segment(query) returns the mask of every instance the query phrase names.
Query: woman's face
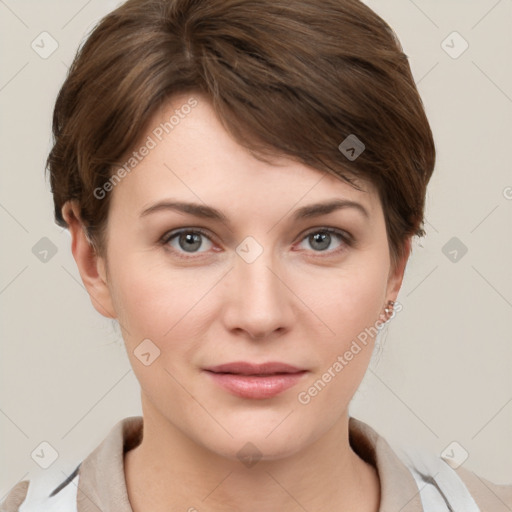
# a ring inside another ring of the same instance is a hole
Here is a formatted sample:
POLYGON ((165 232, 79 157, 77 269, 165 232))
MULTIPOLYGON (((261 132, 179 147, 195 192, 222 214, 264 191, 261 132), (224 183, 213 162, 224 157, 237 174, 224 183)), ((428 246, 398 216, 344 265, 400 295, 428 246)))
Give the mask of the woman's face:
POLYGON ((270 165, 256 159, 227 135, 206 100, 196 94, 197 105, 187 96, 178 96, 151 120, 148 130, 137 149, 137 165, 108 191, 112 194, 107 231, 107 285, 110 312, 119 319, 132 367, 141 385, 144 414, 214 452, 232 458, 250 441, 264 458, 273 459, 299 452, 328 432, 337 423, 347 421, 347 407, 367 369, 374 341, 366 332, 377 325, 387 300, 396 298, 404 269, 390 275, 390 259, 383 214, 376 190, 357 191, 337 178, 284 158, 270 165), (342 200, 361 205, 321 209, 313 206, 342 200), (250 367, 272 362, 289 367, 250 367), (217 367, 243 362, 246 366, 217 367), (175 114, 172 127, 164 124, 175 114))

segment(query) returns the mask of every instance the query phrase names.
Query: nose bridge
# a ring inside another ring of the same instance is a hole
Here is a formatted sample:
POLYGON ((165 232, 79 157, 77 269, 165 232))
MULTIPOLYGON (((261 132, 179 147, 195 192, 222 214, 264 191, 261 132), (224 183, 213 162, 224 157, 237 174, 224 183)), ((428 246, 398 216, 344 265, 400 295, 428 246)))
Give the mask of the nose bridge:
POLYGON ((264 248, 253 240, 243 241, 237 249, 237 256, 234 268, 230 277, 232 283, 230 295, 228 321, 230 328, 239 328, 245 330, 254 337, 262 337, 269 334, 276 329, 288 327, 291 320, 290 292, 281 280, 280 269, 272 251, 264 248))
POLYGON ((251 297, 254 303, 261 302, 263 306, 270 302, 276 300, 276 295, 280 295, 282 284, 277 277, 278 273, 271 254, 266 257, 262 254, 254 262, 248 263, 243 260, 237 262, 238 272, 238 276, 242 285, 247 291, 247 297, 251 297))

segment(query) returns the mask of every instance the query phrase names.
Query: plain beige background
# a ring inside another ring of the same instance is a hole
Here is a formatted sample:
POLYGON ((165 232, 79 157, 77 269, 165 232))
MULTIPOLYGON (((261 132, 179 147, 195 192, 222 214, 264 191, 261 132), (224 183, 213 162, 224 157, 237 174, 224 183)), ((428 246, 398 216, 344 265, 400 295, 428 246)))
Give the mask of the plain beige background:
MULTIPOLYGON (((383 2, 367 1, 396 31, 407 54, 435 136, 438 153, 437 166, 428 190, 426 218, 427 237, 415 243, 399 298, 403 308, 387 328, 382 351, 377 355, 351 405, 350 414, 370 424, 395 447, 410 443, 441 453, 454 447, 457 457, 468 453, 464 466, 498 483, 512 482, 512 340, 510 322, 512 315, 512 177, 510 155, 512 140, 512 0, 455 1, 397 0, 383 2)), ((94 311, 71 256, 69 234, 54 224, 52 198, 44 174, 44 162, 51 143, 50 124, 54 100, 80 41, 93 25, 119 2, 110 1, 0 0, 0 35, 3 51, 0 56, 1 171, 0 214, 3 254, 0 279, 0 302, 2 321, 0 408, 1 462, 0 500, 15 483, 45 471, 61 471, 64 479, 122 417, 140 414, 139 387, 130 367, 117 326, 94 311), (30 46, 44 37, 46 51, 51 50, 51 39, 40 34, 47 31, 59 47, 45 59, 30 46), (35 463, 43 449, 49 463, 54 449, 57 457, 48 470, 35 463), (48 238, 55 247, 41 262, 41 248, 49 245, 48 238)))

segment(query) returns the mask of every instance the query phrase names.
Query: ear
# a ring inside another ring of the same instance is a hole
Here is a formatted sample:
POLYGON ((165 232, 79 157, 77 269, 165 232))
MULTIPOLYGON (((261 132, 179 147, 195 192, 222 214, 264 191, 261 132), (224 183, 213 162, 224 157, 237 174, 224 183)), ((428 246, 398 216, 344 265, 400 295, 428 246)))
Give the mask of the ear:
POLYGON ((401 287, 407 262, 410 256, 412 239, 408 237, 405 243, 404 251, 404 255, 402 259, 397 263, 396 268, 391 268, 389 273, 387 289, 386 296, 386 302, 389 300, 396 301, 399 292, 401 287))
POLYGON ((85 229, 81 221, 78 205, 76 201, 67 201, 62 208, 62 214, 64 219, 68 225, 72 240, 71 250, 83 282, 88 292, 93 306, 100 314, 108 318, 116 318, 110 291, 107 281, 106 268, 106 262, 102 257, 98 256, 96 251, 92 244, 87 237, 85 229))

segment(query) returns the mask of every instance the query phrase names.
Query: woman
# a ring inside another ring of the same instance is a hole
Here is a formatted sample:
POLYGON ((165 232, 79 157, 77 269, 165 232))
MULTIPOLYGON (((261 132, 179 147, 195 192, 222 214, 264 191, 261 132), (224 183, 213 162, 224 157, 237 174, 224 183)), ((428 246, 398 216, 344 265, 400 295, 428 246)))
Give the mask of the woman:
POLYGON ((59 510, 132 512, 181 510, 196 511, 327 510, 388 511, 499 510, 503 503, 512 503, 512 487, 494 485, 461 468, 455 471, 433 455, 402 461, 371 427, 348 415, 348 406, 364 376, 380 329, 400 309, 397 299, 414 235, 422 236, 425 193, 435 163, 435 143, 405 55, 390 26, 358 0, 287 1, 283 0, 129 0, 101 21, 78 54, 57 99, 54 115, 54 145, 48 160, 57 223, 70 229, 73 255, 94 307, 103 315, 119 322, 130 361, 141 387, 143 417, 124 418, 67 479, 19 482, 4 502, 2 511, 59 510))

